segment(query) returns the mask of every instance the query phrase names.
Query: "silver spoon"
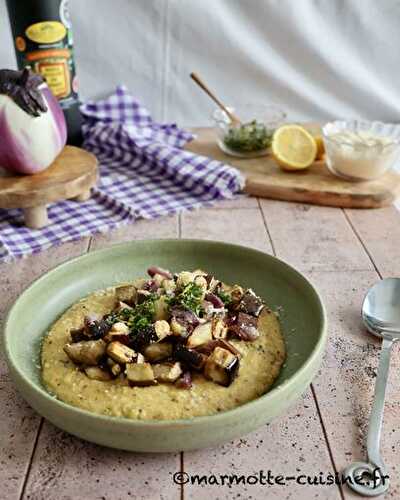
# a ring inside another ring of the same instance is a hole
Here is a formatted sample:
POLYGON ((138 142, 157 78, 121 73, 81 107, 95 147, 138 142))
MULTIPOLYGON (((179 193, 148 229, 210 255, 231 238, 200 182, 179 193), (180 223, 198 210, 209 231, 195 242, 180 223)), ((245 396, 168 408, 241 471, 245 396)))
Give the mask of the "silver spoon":
POLYGON ((367 462, 355 462, 345 469, 344 476, 350 479, 347 483, 355 492, 365 496, 377 496, 383 494, 389 487, 389 479, 382 459, 380 455, 380 439, 382 426, 385 395, 389 369, 391 350, 394 343, 400 339, 400 278, 387 278, 374 285, 368 292, 364 300, 362 308, 362 319, 368 331, 382 339, 382 345, 378 371, 375 388, 374 400, 370 418, 367 440, 367 462))

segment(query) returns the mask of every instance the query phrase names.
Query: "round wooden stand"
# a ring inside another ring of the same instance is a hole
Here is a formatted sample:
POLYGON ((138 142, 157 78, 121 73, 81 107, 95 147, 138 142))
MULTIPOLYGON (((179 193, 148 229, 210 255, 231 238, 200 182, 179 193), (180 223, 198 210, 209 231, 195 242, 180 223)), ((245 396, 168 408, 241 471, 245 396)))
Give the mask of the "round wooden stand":
POLYGON ((92 188, 97 182, 97 160, 94 155, 82 149, 71 146, 66 146, 48 169, 38 174, 32 175, 13 175, 0 170, 0 208, 8 209, 17 208, 23 209, 26 226, 32 228, 42 228, 49 223, 46 205, 62 200, 70 199, 78 202, 85 201, 90 198, 92 188))

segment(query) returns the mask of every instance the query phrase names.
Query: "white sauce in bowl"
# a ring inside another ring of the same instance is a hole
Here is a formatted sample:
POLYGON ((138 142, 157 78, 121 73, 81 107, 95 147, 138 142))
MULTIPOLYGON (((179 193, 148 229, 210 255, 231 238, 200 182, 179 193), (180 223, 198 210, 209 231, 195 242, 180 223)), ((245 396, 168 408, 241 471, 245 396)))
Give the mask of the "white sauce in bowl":
POLYGON ((329 135, 324 135, 324 140, 327 157, 327 164, 329 169, 335 174, 352 181, 370 180, 378 178, 391 168, 399 155, 399 145, 392 138, 373 134, 369 132, 362 131, 358 132, 347 130, 343 130, 329 135))

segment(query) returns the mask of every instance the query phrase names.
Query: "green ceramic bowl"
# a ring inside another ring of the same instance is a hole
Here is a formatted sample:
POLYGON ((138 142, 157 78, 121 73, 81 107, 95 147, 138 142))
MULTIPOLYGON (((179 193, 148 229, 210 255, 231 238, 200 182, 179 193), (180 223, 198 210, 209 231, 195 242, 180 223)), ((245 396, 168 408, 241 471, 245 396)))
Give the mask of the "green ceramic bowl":
POLYGON ((240 246, 197 240, 147 240, 121 244, 76 258, 55 268, 36 281, 21 295, 12 308, 5 323, 4 335, 5 351, 11 375, 21 394, 36 411, 58 427, 81 438, 106 446, 135 451, 162 452, 194 449, 212 446, 235 438, 251 431, 280 415, 304 392, 320 366, 327 334, 324 307, 315 289, 301 274, 288 265, 272 256, 240 246), (224 281, 251 287, 264 297, 272 308, 282 308, 281 318, 288 352, 287 362, 273 388, 260 398, 232 410, 211 416, 170 421, 143 421, 97 415, 66 404, 49 395, 41 384, 39 360, 41 343, 44 333, 63 312, 79 299, 96 290, 143 275, 148 267, 155 264, 176 271, 187 269, 202 268, 214 273, 224 281))

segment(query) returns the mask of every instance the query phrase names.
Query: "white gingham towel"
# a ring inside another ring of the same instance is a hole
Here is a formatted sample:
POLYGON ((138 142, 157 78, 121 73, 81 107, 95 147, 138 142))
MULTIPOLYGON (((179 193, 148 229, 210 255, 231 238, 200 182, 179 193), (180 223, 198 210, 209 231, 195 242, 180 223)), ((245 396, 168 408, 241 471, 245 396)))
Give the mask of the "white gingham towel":
POLYGON ((214 201, 231 198, 244 187, 244 179, 237 169, 214 160, 185 151, 181 148, 194 137, 174 124, 159 124, 153 121, 147 110, 129 94, 125 86, 119 86, 111 96, 104 100, 84 104, 80 107, 84 117, 84 147, 96 155, 100 166, 100 182, 87 202, 64 201, 51 206, 49 210, 50 225, 42 229, 35 230, 24 227, 22 213, 19 209, 7 210, 0 209, 0 262, 39 252, 54 245, 107 231, 140 218, 152 218, 206 205, 211 205, 214 201))

